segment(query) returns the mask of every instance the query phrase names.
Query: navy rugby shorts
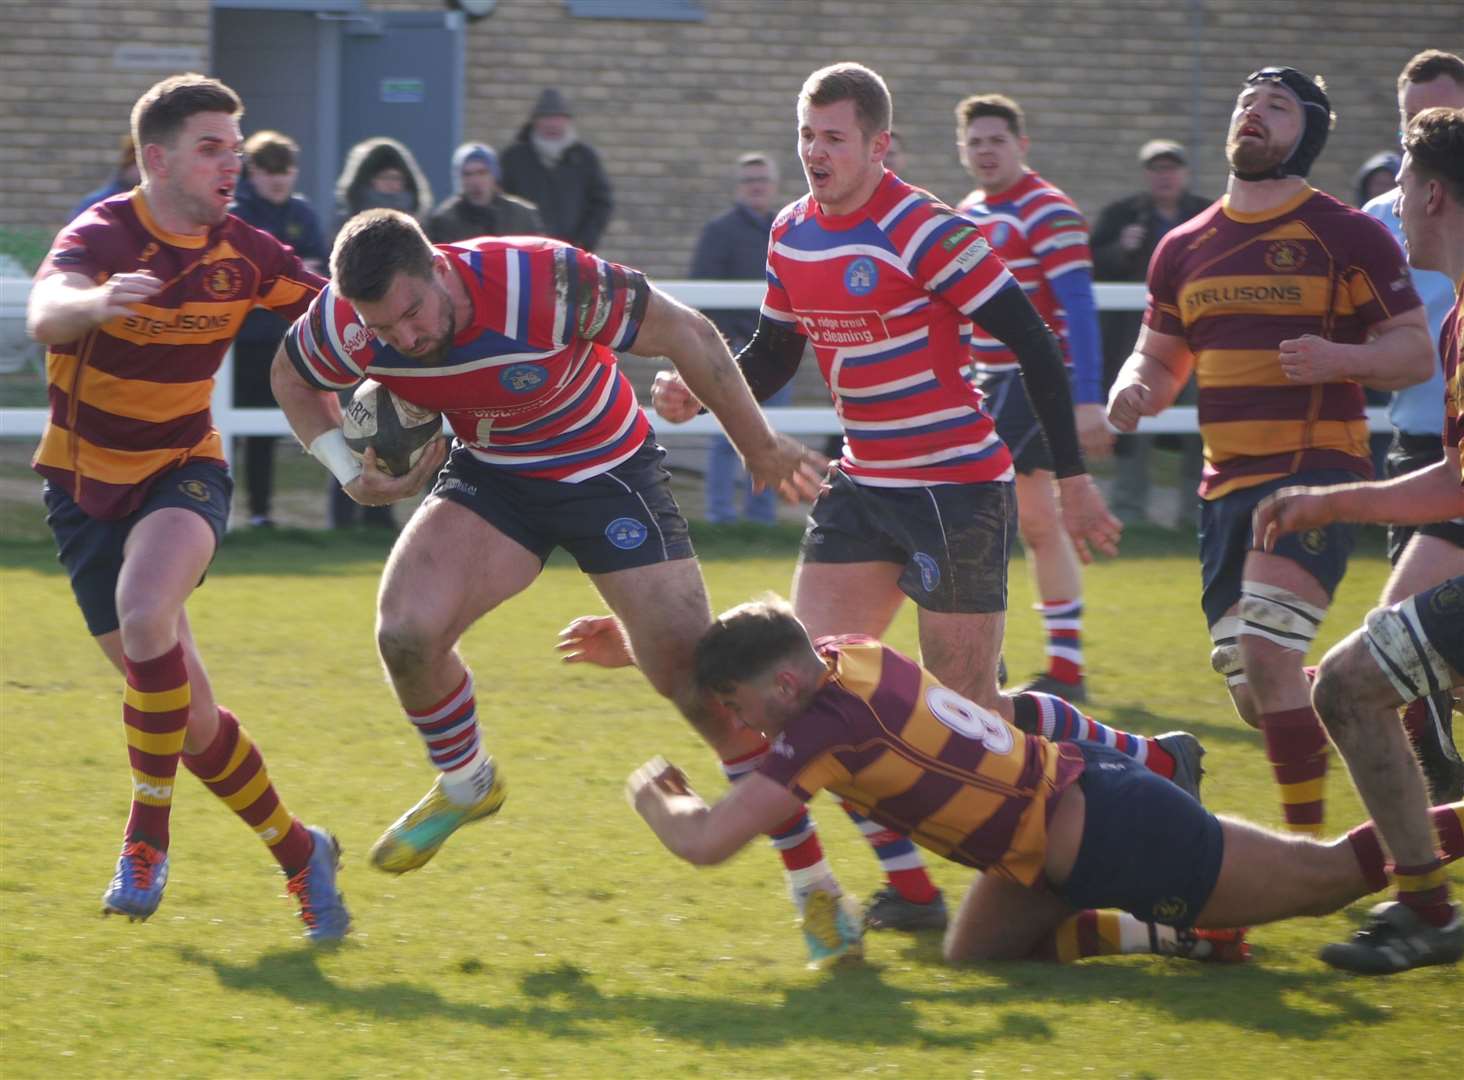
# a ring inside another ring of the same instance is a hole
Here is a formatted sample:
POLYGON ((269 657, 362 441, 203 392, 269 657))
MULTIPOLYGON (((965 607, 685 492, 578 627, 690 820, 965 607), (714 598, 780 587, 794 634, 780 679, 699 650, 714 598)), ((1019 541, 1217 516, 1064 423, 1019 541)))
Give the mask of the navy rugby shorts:
POLYGON ((130 515, 116 520, 98 520, 81 509, 66 491, 47 482, 42 493, 47 512, 46 520, 58 544, 58 558, 69 575, 71 586, 90 633, 96 637, 120 629, 116 602, 116 589, 122 566, 124 545, 133 527, 147 515, 164 508, 181 508, 197 514, 207 522, 215 536, 215 550, 227 527, 233 483, 225 468, 217 461, 195 460, 155 477, 144 503, 130 515))
POLYGON ((511 471, 481 462, 461 443, 456 444, 432 491, 432 495, 462 505, 545 562, 556 546, 568 550, 584 573, 599 574, 694 557, 689 530, 670 489, 670 474, 663 464, 666 453, 650 436, 632 457, 604 473, 576 483, 519 476, 511 471))
POLYGON ((952 613, 988 613, 1007 610, 1007 567, 1016 512, 1014 485, 1007 481, 915 487, 882 487, 858 484, 834 466, 812 507, 801 546, 801 559, 811 563, 887 562, 901 565, 900 589, 922 609, 952 613))

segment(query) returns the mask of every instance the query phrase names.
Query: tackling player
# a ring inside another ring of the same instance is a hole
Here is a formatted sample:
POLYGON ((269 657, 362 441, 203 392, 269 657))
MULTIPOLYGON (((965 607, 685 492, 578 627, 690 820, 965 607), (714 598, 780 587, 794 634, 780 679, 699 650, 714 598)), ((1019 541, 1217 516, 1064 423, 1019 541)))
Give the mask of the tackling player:
MULTIPOLYGON (((1109 748, 1085 742, 1057 744, 1021 733, 994 713, 946 687, 912 660, 868 637, 844 636, 813 641, 785 603, 762 600, 721 615, 695 648, 696 686, 721 709, 772 740, 775 752, 713 807, 691 792, 682 773, 657 757, 635 772, 626 788, 629 799, 670 852, 696 865, 719 864, 825 787, 855 804, 872 819, 910 834, 935 853, 979 870, 945 938, 944 955, 951 963, 1062 956, 1063 937, 1094 908, 1119 908, 1159 931, 1241 927, 1295 916, 1325 914, 1386 885, 1385 861, 1375 827, 1367 823, 1332 844, 1272 833, 1238 821, 1218 819, 1188 794, 1109 748)), ((1464 855, 1464 802, 1432 809, 1447 862, 1464 855)), ((1235 946, 1234 933, 1220 937, 1222 946, 1235 946)), ((1439 954, 1419 963, 1446 962, 1439 954)))
POLYGON ((1332 525, 1281 539, 1273 551, 1251 550, 1251 511, 1266 494, 1291 483, 1336 484, 1368 477, 1370 465, 1362 386, 1394 389, 1426 378, 1432 358, 1424 315, 1397 246, 1380 223, 1309 186, 1304 178, 1325 144, 1333 116, 1322 84, 1291 67, 1267 67, 1246 78, 1233 111, 1226 146, 1232 173, 1225 197, 1163 238, 1148 269, 1149 303, 1139 340, 1110 392, 1110 420, 1125 433, 1171 404, 1193 370, 1197 374, 1199 422, 1207 461, 1201 484, 1202 605, 1214 645, 1212 664, 1224 677, 1239 715, 1263 732, 1289 829, 1316 835, 1322 830, 1328 739, 1313 709, 1302 662, 1346 567, 1352 541, 1348 526, 1332 525))
MULTIPOLYGON (((1085 452, 1092 457, 1107 456, 1113 443, 1103 408, 1102 357, 1087 224, 1071 199, 1025 165, 1029 142, 1022 107, 1000 94, 967 97, 956 106, 958 144, 963 164, 979 184, 956 208, 979 224, 986 241, 1012 273, 1038 313, 1059 337, 1071 380, 1077 428, 1085 452)), ((1054 461, 1023 386, 1018 358, 1009 346, 978 326, 971 340, 972 373, 1001 438, 1010 451, 1015 472, 1019 532, 1025 548, 1046 633, 1047 669, 1020 688, 1054 694, 1076 703, 1087 699, 1082 653, 1082 570, 1075 548, 1063 527, 1054 480, 1054 461)))
MULTIPOLYGON (((1322 959, 1349 970, 1376 974, 1464 956, 1464 909, 1449 903, 1449 887, 1429 829, 1427 788, 1396 715, 1397 706, 1464 686, 1464 577, 1456 556, 1434 561, 1431 585, 1370 612, 1363 626, 1327 653, 1319 670, 1312 697, 1396 863, 1397 901, 1376 907, 1368 924, 1350 942, 1328 946, 1322 959)), ((1255 512, 1255 535, 1269 552, 1286 533, 1328 527, 1337 521, 1418 524, 1464 517, 1464 475, 1460 465, 1464 442, 1464 371, 1460 365, 1464 294, 1464 109, 1433 108, 1418 113, 1405 130, 1397 209, 1412 266, 1442 271, 1455 283, 1456 300, 1441 329, 1439 343, 1445 375, 1443 458, 1434 464, 1389 481, 1314 488, 1286 488, 1264 500, 1255 512)))
MULTIPOLYGON (((1122 526, 1110 515, 1083 464, 1059 345, 974 224, 885 169, 893 106, 882 77, 859 63, 839 63, 815 72, 804 83, 797 102, 798 146, 810 192, 784 209, 774 222, 768 254, 768 285, 756 333, 737 360, 760 401, 791 380, 810 342, 844 428, 844 456, 829 472, 811 510, 792 587, 794 608, 816 633, 883 633, 907 595, 918 605, 921 652, 926 664, 963 693, 1010 718, 1013 704, 1001 695, 996 676, 1007 602, 1006 571, 1014 497, 1010 455, 965 376, 973 323, 1012 347, 1056 460, 1064 521, 1085 559, 1090 545, 1113 555, 1122 526)), ((909 840, 868 824, 857 816, 890 881, 866 914, 870 927, 913 928, 945 924, 945 907, 909 840)), ((701 404, 679 377, 663 372, 652 391, 656 410, 673 423, 689 419, 701 404)))
POLYGON ((484 238, 432 247, 415 220, 395 210, 359 213, 339 233, 331 257, 332 280, 291 328, 273 364, 272 387, 297 436, 359 503, 383 505, 417 491, 444 462, 439 440, 405 476, 391 477, 375 468, 373 450, 359 462, 345 445, 336 393, 372 377, 409 402, 444 413, 458 439, 431 492, 398 538, 385 568, 378 602, 377 645, 388 676, 438 775, 428 793, 379 838, 370 855, 376 867, 396 874, 423 866, 458 827, 496 812, 505 797, 502 775, 482 745, 475 680, 456 647, 466 629, 536 580, 554 547, 566 548, 622 621, 642 670, 656 690, 673 701, 724 758, 741 757, 757 746, 757 736, 704 711, 691 690, 690 651, 711 617, 703 581, 649 423, 611 349, 671 358, 718 415, 756 480, 794 497, 813 492, 816 454, 769 428, 712 323, 653 288, 643 275, 552 239, 484 238))
POLYGON ((123 718, 134 796, 115 875, 103 898, 103 911, 145 920, 158 908, 169 873, 170 809, 179 760, 254 830, 283 869, 311 940, 340 939, 350 922, 335 883, 340 846, 323 828, 306 826, 284 809, 260 754, 232 712, 216 703, 189 627, 184 604, 203 578, 226 526, 232 485, 209 409, 214 375, 251 308, 264 307, 291 318, 303 312, 321 283, 286 246, 227 213, 240 172, 242 106, 235 92, 216 80, 190 74, 164 79, 139 97, 131 116, 142 179, 140 187, 92 206, 60 233, 36 277, 26 318, 29 332, 46 346, 51 415, 32 464, 45 479, 46 516, 89 630, 108 659, 125 675, 123 718))

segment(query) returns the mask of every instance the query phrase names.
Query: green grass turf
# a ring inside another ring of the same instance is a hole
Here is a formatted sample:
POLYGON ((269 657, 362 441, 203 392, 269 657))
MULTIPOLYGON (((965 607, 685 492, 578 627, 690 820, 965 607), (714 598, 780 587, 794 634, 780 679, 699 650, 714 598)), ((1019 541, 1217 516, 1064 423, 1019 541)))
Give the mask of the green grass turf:
MULTIPOLYGON (((1350 932, 1366 909, 1256 930, 1254 962, 1238 968, 1139 958, 956 971, 941 967, 935 937, 872 936, 862 971, 810 973, 773 855, 759 845, 722 868, 697 871, 669 857, 623 802, 624 777, 657 751, 683 765, 706 795, 724 788, 710 755, 636 674, 558 666, 551 648, 558 627, 599 600, 569 563, 555 560, 537 585, 471 630, 462 647, 477 676, 489 743, 503 765, 511 794, 502 814, 455 837, 429 868, 395 879, 368 869, 364 855, 377 834, 431 782, 423 752, 378 672, 371 635, 374 590, 385 546, 378 538, 284 532, 231 537, 189 609, 217 691, 255 735, 288 806, 339 833, 347 855, 342 878, 357 928, 344 947, 316 952, 303 944, 272 862, 243 826, 187 777, 175 802, 172 881, 159 914, 142 926, 98 916, 98 897, 110 874, 129 797, 116 678, 90 643, 46 542, 0 544, 0 1070, 6 1077, 516 1077, 850 1077, 1458 1077, 1460 972, 1434 969, 1376 982, 1333 973, 1314 958, 1317 947, 1350 932)), ((1214 808, 1275 825, 1279 811, 1259 740, 1232 716, 1219 680, 1209 672, 1191 538, 1138 530, 1121 559, 1089 573, 1089 675, 1097 716, 1149 732, 1187 726, 1208 744, 1206 799, 1214 808)), ((786 592, 797 533, 701 532, 714 605, 727 606, 770 587, 786 592)), ((878 885, 877 866, 833 803, 821 797, 813 808, 843 883, 862 896, 878 885)), ((1357 623, 1382 584, 1386 568, 1373 543, 1356 561, 1322 637, 1329 644, 1357 623)), ((1014 563, 1008 659, 1016 676, 1039 665, 1040 635, 1021 561, 1014 563)), ((1334 766, 1327 820, 1338 831, 1362 818, 1357 798, 1334 766)), ((955 901, 970 872, 942 863, 935 875, 955 901)), ((889 640, 913 648, 913 613, 904 610, 889 640)))

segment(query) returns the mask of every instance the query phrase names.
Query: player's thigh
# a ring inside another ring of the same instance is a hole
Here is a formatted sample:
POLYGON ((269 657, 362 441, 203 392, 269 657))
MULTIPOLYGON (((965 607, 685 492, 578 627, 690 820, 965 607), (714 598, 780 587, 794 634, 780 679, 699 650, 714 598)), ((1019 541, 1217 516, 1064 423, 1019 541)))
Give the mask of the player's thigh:
POLYGON ((1041 941, 1076 910, 1053 894, 1034 890, 989 873, 977 873, 944 935, 943 958, 953 964, 1022 959, 1030 955, 1041 941))
POLYGON ((176 507, 167 507, 145 515, 131 530, 124 546, 122 566, 117 585, 117 605, 125 640, 130 621, 150 617, 176 619, 188 597, 199 584, 215 552, 216 538, 207 521, 189 510, 176 507))
POLYGON ((658 691, 674 695, 690 683, 694 647, 710 625, 712 617, 708 597, 698 561, 694 558, 684 558, 590 576, 592 582, 625 628, 641 671, 658 691))
POLYGON ((884 634, 905 598, 898 584, 903 567, 897 563, 880 561, 837 563, 800 560, 794 572, 791 601, 797 614, 813 638, 835 634, 863 634, 878 637, 884 634))
POLYGON ((1416 531, 1401 555, 1384 589, 1380 603, 1389 605, 1430 588, 1450 578, 1464 574, 1464 547, 1448 539, 1416 531))
POLYGON ((997 682, 997 670, 1004 632, 1005 611, 983 613, 937 612, 921 608, 918 613, 918 625, 922 664, 945 685, 984 707, 1001 709, 1004 701, 997 682))
POLYGON ((431 497, 420 506, 396 540, 383 572, 378 599, 378 627, 381 632, 411 633, 454 642, 473 622, 532 583, 543 567, 540 558, 468 508, 448 499, 431 497))
POLYGON ((1250 926, 1302 915, 1316 915, 1332 912, 1365 894, 1367 887, 1347 839, 1325 844, 1302 836, 1282 835, 1235 819, 1221 819, 1224 850, 1216 883, 1194 923, 1203 928, 1250 926))

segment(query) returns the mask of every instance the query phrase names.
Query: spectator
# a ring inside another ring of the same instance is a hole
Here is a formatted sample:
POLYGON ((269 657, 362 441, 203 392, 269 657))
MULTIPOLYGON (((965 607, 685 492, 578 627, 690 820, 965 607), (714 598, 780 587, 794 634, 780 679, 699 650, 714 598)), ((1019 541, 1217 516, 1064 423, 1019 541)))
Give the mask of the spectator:
MULTIPOLYGON (((1146 190, 1112 202, 1100 212, 1091 238, 1096 280, 1113 282, 1143 282, 1153 250, 1168 231, 1206 208, 1211 201, 1188 191, 1190 176, 1185 148, 1175 141, 1156 139, 1145 143, 1137 156, 1144 170, 1146 190)), ((1155 437, 1130 435, 1118 438, 1115 452, 1116 470, 1113 510, 1126 524, 1146 521, 1149 492, 1149 458, 1155 437)), ((1104 359, 1104 384, 1107 389, 1132 351, 1143 319, 1141 310, 1100 312, 1104 359)), ((1196 435, 1178 437, 1183 451, 1181 491, 1187 493, 1197 488, 1203 464, 1200 438, 1196 435)), ((1193 386, 1185 391, 1192 398, 1193 386)))
MULTIPOLYGON (((694 279, 764 280, 768 240, 775 209, 779 175, 774 161, 764 153, 746 153, 736 160, 734 206, 706 223, 698 239, 689 276, 694 279)), ((736 521, 739 493, 743 519, 771 525, 776 521, 776 493, 768 488, 754 494, 735 449, 723 435, 713 435, 708 451, 705 492, 707 521, 718 524, 736 521)), ((743 349, 756 331, 759 315, 756 308, 705 311, 737 353, 743 349)), ((781 406, 791 401, 792 381, 762 402, 766 405, 781 406)))
POLYGON ((1360 208, 1381 194, 1392 191, 1396 185, 1396 177, 1401 165, 1401 157, 1396 151, 1383 151, 1370 156, 1354 176, 1353 204, 1360 208))
POLYGON ((578 138, 568 103, 558 89, 548 87, 540 94, 530 116, 502 157, 504 190, 536 204, 549 235, 586 250, 594 250, 601 238, 612 211, 612 190, 596 151, 578 138))
POLYGON ((72 221, 92 205, 112 196, 132 189, 140 182, 140 175, 136 159, 135 147, 132 136, 128 133, 120 137, 115 168, 108 182, 86 194, 71 211, 67 221, 72 221))
MULTIPOLYGON (((265 231, 292 248, 310 270, 324 275, 328 254, 316 213, 304 197, 294 192, 298 171, 298 143, 279 132, 265 130, 254 133, 243 144, 246 174, 239 184, 231 212, 249 224, 265 231)), ((289 324, 269 310, 258 307, 248 315, 235 342, 233 369, 234 406, 263 409, 277 407, 270 386, 269 365, 289 324)), ((276 436, 257 435, 244 438, 244 471, 250 526, 273 527, 271 511, 276 436)))
POLYGON ((534 204, 499 191, 502 171, 497 152, 483 143, 464 143, 453 154, 453 174, 458 190, 434 209, 424 225, 432 243, 449 243, 481 236, 516 235, 543 235, 545 229, 534 204))
MULTIPOLYGON (((362 210, 379 208, 400 210, 422 220, 433 204, 430 186, 410 150, 396 139, 377 136, 357 143, 348 153, 336 186, 338 228, 362 210)), ((368 526, 395 529, 395 524, 389 506, 362 507, 343 492, 333 476, 328 479, 327 524, 332 529, 354 526, 358 518, 368 526)))

